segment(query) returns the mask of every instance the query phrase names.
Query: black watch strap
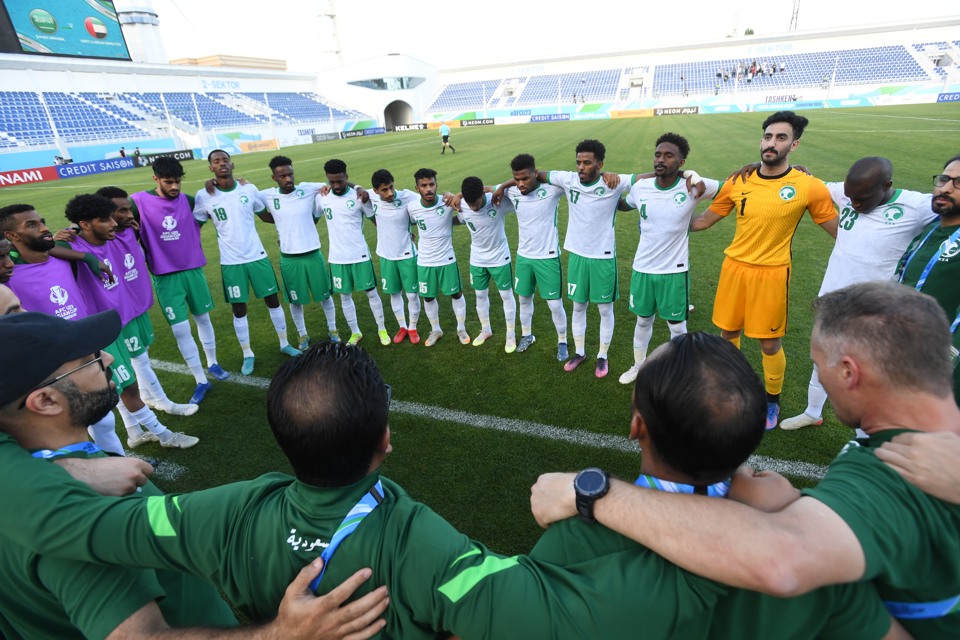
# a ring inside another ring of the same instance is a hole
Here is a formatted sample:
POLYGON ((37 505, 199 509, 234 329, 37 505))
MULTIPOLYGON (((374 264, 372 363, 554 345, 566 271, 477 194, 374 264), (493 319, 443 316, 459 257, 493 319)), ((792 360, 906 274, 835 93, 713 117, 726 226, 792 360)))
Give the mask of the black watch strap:
POLYGON ((576 498, 576 508, 581 519, 589 523, 594 523, 594 505, 596 501, 607 493, 609 489, 609 475, 601 469, 594 467, 585 469, 578 473, 574 481, 574 486, 576 498))

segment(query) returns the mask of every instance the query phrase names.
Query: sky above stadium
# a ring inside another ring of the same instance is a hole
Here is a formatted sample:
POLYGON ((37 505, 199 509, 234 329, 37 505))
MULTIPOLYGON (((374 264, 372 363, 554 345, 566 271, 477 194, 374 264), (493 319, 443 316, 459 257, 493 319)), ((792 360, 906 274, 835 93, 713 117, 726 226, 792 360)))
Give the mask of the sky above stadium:
MULTIPOLYGON (((343 63, 351 63, 390 53, 406 54, 444 69, 640 49, 741 35, 749 27, 759 36, 788 32, 794 2, 777 0, 760 3, 720 3, 715 0, 686 0, 681 3, 608 2, 595 8, 584 2, 520 3, 509 0, 485 0, 479 3, 457 2, 414 3, 401 0, 340 0, 336 5, 343 63)), ((321 22, 316 16, 329 10, 329 0, 282 0, 275 5, 247 1, 219 3, 190 0, 153 0, 169 59, 219 54, 284 59, 291 71, 316 71, 318 53, 326 47, 320 44, 321 22)), ((800 0, 798 31, 894 22, 894 18, 880 9, 876 0, 800 0)), ((943 18, 950 3, 898 3, 896 21, 943 18)))

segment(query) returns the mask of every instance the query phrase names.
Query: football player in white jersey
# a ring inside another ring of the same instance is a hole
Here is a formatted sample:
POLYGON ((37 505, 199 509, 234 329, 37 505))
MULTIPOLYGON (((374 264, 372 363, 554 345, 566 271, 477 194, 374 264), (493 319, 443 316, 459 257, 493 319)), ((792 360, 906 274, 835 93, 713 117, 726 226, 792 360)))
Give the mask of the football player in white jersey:
POLYGON ((688 236, 690 219, 701 199, 715 197, 720 184, 717 180, 704 179, 705 191, 699 196, 691 195, 681 175, 681 169, 690 150, 688 140, 674 133, 665 133, 656 140, 654 155, 654 177, 637 180, 626 197, 617 205, 620 211, 638 210, 640 238, 634 259, 629 298, 629 308, 637 317, 633 343, 635 364, 618 378, 623 385, 633 383, 646 356, 653 332, 655 314, 667 321, 671 338, 687 332, 686 322, 689 308, 689 249, 688 236))
POLYGON ((506 187, 505 194, 517 216, 519 237, 514 285, 519 298, 521 333, 517 351, 524 352, 536 341, 532 326, 534 310, 534 292, 538 287, 541 298, 547 301, 557 333, 557 357, 561 362, 568 359, 567 334, 567 317, 562 300, 562 278, 557 220, 563 190, 559 187, 539 181, 534 157, 528 154, 519 154, 511 162, 514 186, 506 187))
POLYGON ((315 198, 326 183, 295 182, 292 160, 284 156, 276 156, 270 160, 271 177, 278 185, 260 192, 270 216, 264 221, 274 223, 277 228, 281 254, 280 269, 286 299, 290 306, 291 317, 299 333, 299 347, 302 351, 309 346, 309 336, 306 326, 304 308, 311 298, 320 303, 326 319, 330 340, 336 342, 340 340, 336 325, 335 307, 331 296, 330 275, 316 227, 320 215, 315 206, 315 198))
POLYGON ((394 186, 394 178, 388 170, 380 169, 372 174, 371 204, 377 229, 377 245, 376 252, 379 258, 381 284, 383 292, 389 295, 392 309, 399 325, 399 330, 393 339, 393 343, 401 343, 406 337, 413 345, 420 342, 417 327, 421 306, 418 293, 417 250, 410 231, 411 223, 407 208, 410 203, 419 198, 418 194, 408 190, 397 191, 394 186), (404 294, 409 308, 409 322, 405 319, 404 294))
MULTIPOLYGON (((888 159, 880 157, 865 157, 856 161, 849 170, 844 182, 826 183, 832 198, 840 213, 836 242, 832 251, 818 296, 861 282, 893 279, 899 260, 914 237, 930 222, 938 217, 931 209, 931 195, 893 188, 893 167, 888 159)), ((817 366, 814 366, 808 389, 808 405, 803 413, 782 421, 780 429, 791 430, 822 424, 822 412, 827 396, 819 381, 817 366)))
POLYGON ((555 171, 539 172, 538 179, 563 189, 568 199, 569 213, 564 248, 568 253, 567 294, 574 304, 572 323, 575 353, 564 365, 565 371, 574 371, 585 359, 586 312, 590 302, 596 303, 600 314, 600 341, 595 374, 600 379, 608 374, 608 352, 615 325, 613 302, 619 298, 615 237, 615 223, 617 208, 621 195, 627 191, 634 180, 633 174, 620 175, 619 184, 612 188, 601 179, 600 173, 605 157, 605 146, 597 140, 584 140, 576 146, 577 172, 555 171))
POLYGON ((255 215, 265 220, 271 216, 264 205, 258 189, 252 184, 239 184, 233 175, 234 166, 228 153, 217 148, 208 155, 209 170, 214 174, 214 193, 210 194, 204 188, 197 192, 194 205, 194 217, 202 224, 211 219, 217 232, 225 300, 232 305, 235 332, 243 353, 242 374, 247 375, 253 374, 255 357, 250 345, 250 334, 247 316, 247 303, 251 285, 256 297, 264 299, 280 343, 280 352, 292 356, 300 355, 300 351, 289 344, 284 313, 278 298, 278 286, 275 274, 255 227, 255 215))
POLYGON ((419 291, 424 300, 424 307, 431 325, 431 331, 424 343, 429 348, 444 336, 439 323, 439 306, 435 298, 441 293, 450 296, 457 323, 457 336, 462 344, 470 344, 471 340, 465 326, 466 316, 466 302, 463 297, 460 276, 452 241, 452 226, 459 223, 455 209, 445 203, 437 194, 436 170, 421 168, 413 175, 420 198, 408 204, 408 211, 411 222, 417 226, 419 238, 417 265, 419 291))
POLYGON ((348 182, 347 165, 340 159, 331 159, 325 163, 324 167, 330 192, 316 196, 317 208, 325 219, 328 231, 330 270, 334 293, 340 294, 342 310, 351 330, 350 344, 357 344, 362 337, 352 296, 354 290, 364 291, 378 328, 378 335, 382 345, 389 345, 391 341, 385 327, 383 306, 376 288, 377 280, 370 253, 362 229, 364 217, 372 218, 374 214, 369 205, 369 196, 365 190, 351 186, 348 182))
POLYGON ((505 353, 513 353, 517 348, 515 329, 516 305, 512 285, 511 255, 505 231, 505 217, 512 207, 508 200, 502 200, 499 205, 492 204, 492 196, 485 192, 482 180, 474 175, 462 180, 459 220, 467 226, 471 234, 470 273, 470 282, 475 292, 477 312, 481 323, 481 332, 473 342, 473 346, 480 346, 493 335, 490 320, 489 286, 492 280, 502 300, 506 325, 505 353))

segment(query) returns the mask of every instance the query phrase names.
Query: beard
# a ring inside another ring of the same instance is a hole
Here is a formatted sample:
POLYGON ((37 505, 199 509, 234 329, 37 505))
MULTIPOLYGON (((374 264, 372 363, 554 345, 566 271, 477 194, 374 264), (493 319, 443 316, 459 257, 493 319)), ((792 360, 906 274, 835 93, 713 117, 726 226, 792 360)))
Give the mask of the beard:
POLYGON ((761 161, 763 165, 770 166, 774 166, 782 162, 786 154, 781 154, 773 150, 775 155, 771 157, 768 157, 761 153, 761 161))
POLYGON ((67 400, 72 422, 78 426, 86 427, 102 420, 119 402, 119 396, 115 389, 109 386, 96 391, 83 392, 70 380, 63 380, 58 385, 67 400))
POLYGON ((931 205, 932 211, 940 216, 948 219, 960 216, 960 205, 944 196, 939 196, 951 201, 947 204, 935 199, 931 205))
POLYGON ((52 237, 40 237, 38 238, 34 238, 24 243, 30 250, 41 252, 45 252, 50 250, 56 246, 56 244, 52 237))

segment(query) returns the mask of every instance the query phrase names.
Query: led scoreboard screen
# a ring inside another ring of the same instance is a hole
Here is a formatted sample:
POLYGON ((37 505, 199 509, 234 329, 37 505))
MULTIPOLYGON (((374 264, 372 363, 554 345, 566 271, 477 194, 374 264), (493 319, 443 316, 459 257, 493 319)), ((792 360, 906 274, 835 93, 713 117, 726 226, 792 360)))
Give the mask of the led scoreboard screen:
POLYGON ((130 57, 113 2, 109 0, 3 0, 3 4, 19 45, 19 52, 30 54, 99 58, 129 60, 130 57))

